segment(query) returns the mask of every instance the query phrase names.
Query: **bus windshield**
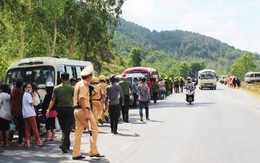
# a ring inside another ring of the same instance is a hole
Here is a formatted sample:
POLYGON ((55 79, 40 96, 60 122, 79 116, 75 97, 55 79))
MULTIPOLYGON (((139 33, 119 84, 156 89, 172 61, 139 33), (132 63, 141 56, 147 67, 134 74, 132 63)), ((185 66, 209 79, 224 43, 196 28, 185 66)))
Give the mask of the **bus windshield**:
POLYGON ((205 72, 201 73, 200 77, 202 78, 200 79, 215 79, 216 75, 214 72, 205 72))
POLYGON ((36 83, 36 85, 44 85, 48 82, 50 81, 54 83, 54 77, 55 73, 54 72, 54 68, 51 66, 39 66, 35 67, 19 68, 10 69, 6 74, 6 80, 5 78, 6 84, 13 84, 14 81, 18 80, 22 80, 24 84, 27 83, 36 83))

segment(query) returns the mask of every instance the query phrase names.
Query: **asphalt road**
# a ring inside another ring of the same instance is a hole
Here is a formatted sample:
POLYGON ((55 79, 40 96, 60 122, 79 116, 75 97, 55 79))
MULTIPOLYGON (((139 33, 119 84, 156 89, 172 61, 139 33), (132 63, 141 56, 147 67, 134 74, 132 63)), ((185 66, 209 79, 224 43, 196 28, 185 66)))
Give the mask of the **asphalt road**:
MULTIPOLYGON (((79 161, 72 160, 71 150, 66 154, 62 154, 59 148, 60 131, 57 134, 56 142, 45 143, 44 147, 36 147, 34 144, 30 149, 20 148, 16 147, 16 142, 9 147, 0 147, 0 163, 9 163, 53 162, 70 163, 74 162, 119 163, 217 163, 256 163, 260 162, 260 102, 259 98, 242 90, 236 89, 231 89, 219 84, 216 90, 196 90, 195 102, 191 105, 186 102, 184 93, 174 94, 161 101, 156 104, 150 103, 150 120, 140 123, 138 109, 130 109, 130 123, 119 123, 118 136, 110 133, 109 124, 105 124, 99 128, 98 148, 100 153, 106 155, 105 159, 99 160, 91 160, 88 156, 89 143, 88 142, 88 133, 84 133, 82 140, 82 154, 87 156, 85 160, 79 161)), ((74 134, 72 132, 71 137, 72 143, 74 134)))

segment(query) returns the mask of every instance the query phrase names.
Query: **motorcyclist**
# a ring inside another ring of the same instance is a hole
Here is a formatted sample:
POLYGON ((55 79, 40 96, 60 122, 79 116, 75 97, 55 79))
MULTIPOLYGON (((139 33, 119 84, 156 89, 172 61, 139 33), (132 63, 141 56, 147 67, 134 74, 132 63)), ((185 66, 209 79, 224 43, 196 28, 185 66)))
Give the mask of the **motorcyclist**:
MULTIPOLYGON (((185 84, 184 89, 189 90, 187 89, 192 89, 193 91, 192 101, 194 101, 195 92, 194 91, 196 87, 195 87, 193 82, 192 81, 191 77, 187 77, 187 82, 185 84)), ((186 101, 188 101, 188 97, 186 94, 186 101)))

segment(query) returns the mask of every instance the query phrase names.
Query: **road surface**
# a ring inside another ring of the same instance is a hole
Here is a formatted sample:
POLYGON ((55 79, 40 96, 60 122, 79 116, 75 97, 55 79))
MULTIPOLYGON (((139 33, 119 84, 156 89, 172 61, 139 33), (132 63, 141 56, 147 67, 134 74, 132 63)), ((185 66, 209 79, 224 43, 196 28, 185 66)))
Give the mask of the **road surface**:
MULTIPOLYGON (((160 101, 156 104, 150 103, 150 120, 140 122, 138 109, 130 109, 130 123, 120 123, 118 129, 119 134, 114 136, 110 131, 108 122, 99 128, 98 148, 100 153, 106 155, 106 158, 102 160, 91 160, 88 156, 88 133, 84 133, 82 140, 82 155, 87 156, 85 160, 77 161, 71 159, 72 150, 67 154, 61 154, 59 147, 60 132, 57 133, 56 142, 45 143, 44 147, 41 148, 34 145, 29 149, 20 149, 13 143, 10 148, 4 147, 0 147, 0 163, 8 162, 12 163, 53 162, 69 163, 76 162, 117 163, 217 163, 256 163, 260 162, 260 101, 258 97, 239 89, 231 89, 219 84, 216 90, 196 90, 195 102, 191 105, 184 101, 185 97, 184 93, 173 94, 164 100, 160 101)), ((75 133, 71 133, 71 142, 75 133)))

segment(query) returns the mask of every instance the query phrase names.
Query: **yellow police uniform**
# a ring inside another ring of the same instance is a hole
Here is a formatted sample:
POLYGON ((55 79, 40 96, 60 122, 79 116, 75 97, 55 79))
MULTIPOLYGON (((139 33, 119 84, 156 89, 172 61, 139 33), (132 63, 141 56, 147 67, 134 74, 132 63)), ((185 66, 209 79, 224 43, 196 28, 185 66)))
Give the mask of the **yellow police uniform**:
MULTIPOLYGON (((74 104, 75 108, 74 115, 76 122, 76 128, 74 140, 73 152, 72 154, 74 158, 81 156, 80 151, 81 143, 81 139, 84 129, 84 128, 88 128, 88 122, 86 118, 86 116, 83 109, 79 104, 79 99, 84 98, 85 102, 86 108, 88 108, 91 125, 92 135, 93 141, 89 140, 90 142, 90 146, 89 155, 91 156, 100 154, 99 153, 96 144, 97 144, 98 130, 98 129, 94 115, 90 109, 89 96, 89 91, 88 82, 84 80, 82 80, 76 84, 74 91, 74 104)), ((86 68, 81 72, 81 76, 82 76, 90 74, 89 71, 92 72, 92 70, 85 70, 86 68)))
POLYGON ((92 85, 96 91, 96 93, 93 97, 92 95, 92 100, 93 112, 97 123, 97 125, 100 120, 102 121, 103 113, 103 108, 104 108, 102 100, 103 100, 102 94, 103 96, 103 91, 99 85, 98 84, 94 84, 92 85))
MULTIPOLYGON (((99 85, 101 88, 103 92, 103 97, 105 97, 107 88, 107 84, 104 82, 102 82, 103 81, 101 80, 106 81, 106 79, 104 75, 100 75, 99 78, 101 82, 99 84, 99 85)), ((105 116, 109 116, 107 115, 109 114, 107 108, 103 113, 103 115, 102 120, 105 121, 105 116)), ((102 101, 101 101, 104 108, 105 104, 105 100, 104 99, 106 98, 102 98, 102 101)))

